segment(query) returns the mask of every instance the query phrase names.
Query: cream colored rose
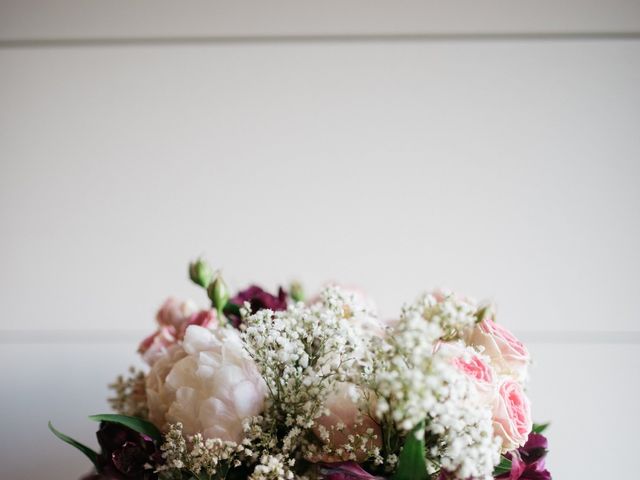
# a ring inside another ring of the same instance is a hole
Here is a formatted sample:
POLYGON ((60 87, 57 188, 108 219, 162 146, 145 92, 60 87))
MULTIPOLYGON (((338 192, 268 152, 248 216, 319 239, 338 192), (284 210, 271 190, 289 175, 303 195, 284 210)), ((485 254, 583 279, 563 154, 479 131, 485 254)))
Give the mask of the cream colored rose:
POLYGON ((219 328, 212 331, 193 324, 187 328, 182 345, 176 345, 154 364, 147 379, 147 394, 151 421, 165 430, 169 424, 181 422, 186 436, 200 433, 205 437, 240 442, 244 436, 242 425, 244 419, 262 413, 266 391, 266 386, 253 361, 247 356, 237 331, 230 328, 219 328))
POLYGON ((497 323, 491 318, 487 318, 475 326, 468 336, 467 344, 474 346, 483 348, 483 353, 489 356, 493 367, 498 373, 510 376, 522 383, 527 378, 528 366, 530 362, 530 356, 527 349, 509 330, 497 323))

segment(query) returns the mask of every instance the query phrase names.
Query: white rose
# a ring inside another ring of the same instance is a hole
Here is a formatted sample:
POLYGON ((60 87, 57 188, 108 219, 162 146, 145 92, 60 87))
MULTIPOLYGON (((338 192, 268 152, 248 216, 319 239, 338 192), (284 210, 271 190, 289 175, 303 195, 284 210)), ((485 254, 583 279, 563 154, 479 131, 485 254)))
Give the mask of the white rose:
POLYGON ((146 386, 151 421, 165 430, 168 424, 182 422, 185 435, 200 433, 206 438, 219 438, 223 440, 240 442, 244 436, 242 425, 244 419, 262 413, 266 393, 266 386, 254 363, 245 352, 238 332, 230 328, 219 328, 213 331, 194 325, 187 328, 182 345, 171 348, 167 355, 156 362, 149 373, 146 386))

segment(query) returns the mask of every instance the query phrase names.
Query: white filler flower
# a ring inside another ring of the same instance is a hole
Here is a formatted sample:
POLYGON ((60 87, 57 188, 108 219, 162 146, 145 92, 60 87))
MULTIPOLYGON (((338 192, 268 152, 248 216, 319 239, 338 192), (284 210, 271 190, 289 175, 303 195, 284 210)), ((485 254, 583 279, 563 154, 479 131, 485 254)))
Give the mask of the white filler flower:
POLYGON ((255 416, 262 412, 266 393, 266 386, 255 365, 243 349, 243 345, 238 333, 230 328, 219 328, 213 331, 197 326, 192 326, 187 329, 183 344, 174 348, 153 366, 147 380, 147 392, 151 422, 166 429, 171 424, 181 423, 185 435, 202 434, 204 438, 217 438, 227 441, 241 442, 244 436, 242 423, 244 419, 255 416))

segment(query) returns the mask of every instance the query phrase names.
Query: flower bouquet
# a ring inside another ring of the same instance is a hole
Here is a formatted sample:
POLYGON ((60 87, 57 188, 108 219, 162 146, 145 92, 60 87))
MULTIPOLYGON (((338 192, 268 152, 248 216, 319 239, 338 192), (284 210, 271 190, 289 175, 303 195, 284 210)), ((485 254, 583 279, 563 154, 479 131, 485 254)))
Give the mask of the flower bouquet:
POLYGON ((50 427, 55 435, 85 453, 95 468, 85 479, 209 480, 218 479, 326 479, 459 480, 476 479, 551 479, 544 462, 547 446, 542 426, 532 424, 529 400, 525 393, 529 355, 524 345, 496 320, 494 307, 448 291, 427 292, 403 307, 398 318, 389 322, 378 318, 373 302, 361 292, 330 285, 308 301, 297 283, 273 296, 255 285, 230 297, 225 281, 200 259, 189 266, 190 278, 207 292, 212 307, 200 309, 190 301, 167 300, 158 311, 156 331, 140 343, 139 352, 150 368, 119 377, 111 387, 116 391, 110 402, 116 413, 89 417, 98 422, 99 453, 50 427))

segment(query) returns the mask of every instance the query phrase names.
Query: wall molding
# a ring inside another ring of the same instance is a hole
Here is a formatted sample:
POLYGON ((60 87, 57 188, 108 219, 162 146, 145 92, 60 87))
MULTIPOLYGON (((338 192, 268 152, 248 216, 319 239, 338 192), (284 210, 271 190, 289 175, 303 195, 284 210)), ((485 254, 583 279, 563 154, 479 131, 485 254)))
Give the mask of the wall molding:
POLYGON ((568 32, 546 33, 539 32, 485 33, 418 33, 396 34, 337 34, 315 35, 268 35, 246 36, 178 36, 104 38, 52 38, 10 39, 0 40, 0 49, 35 48, 124 47, 148 46, 238 45, 269 44, 310 44, 343 43, 450 42, 535 42, 562 41, 609 41, 640 40, 640 32, 635 31, 627 32, 568 32))
MULTIPOLYGON (((66 329, 44 330, 6 330, 0 330, 0 345, 33 344, 128 344, 136 345, 143 338, 148 335, 151 331, 133 330, 66 329)), ((581 344, 585 345, 606 344, 618 345, 623 344, 640 345, 640 331, 574 331, 565 330, 561 331, 516 331, 517 336, 528 344, 581 344)))

